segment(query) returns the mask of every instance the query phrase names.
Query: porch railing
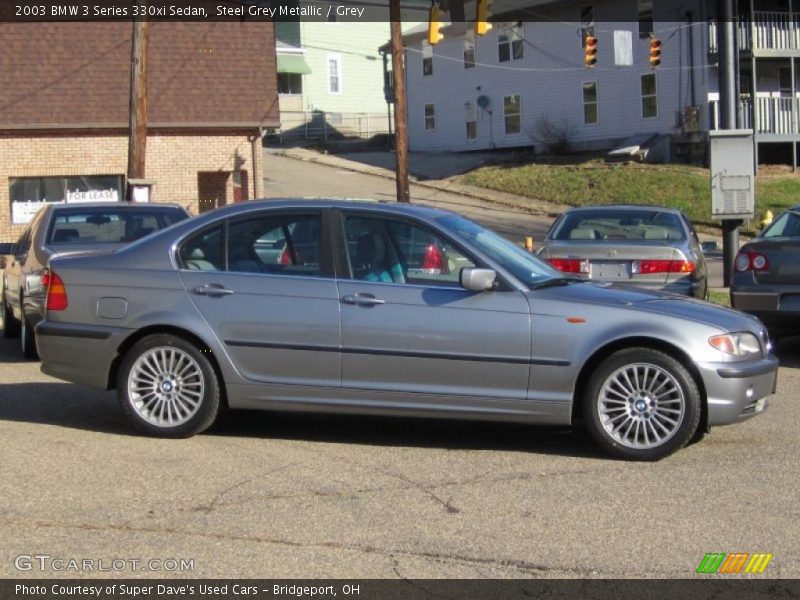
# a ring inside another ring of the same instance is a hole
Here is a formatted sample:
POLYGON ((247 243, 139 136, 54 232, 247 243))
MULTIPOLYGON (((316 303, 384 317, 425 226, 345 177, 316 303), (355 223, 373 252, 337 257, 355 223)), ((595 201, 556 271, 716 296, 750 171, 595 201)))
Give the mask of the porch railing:
MULTIPOLYGON (((743 129, 754 129, 756 134, 792 135, 800 135, 800 99, 789 97, 755 97, 755 108, 751 97, 741 99, 743 122, 743 129)), ((711 129, 715 130, 719 128, 719 104, 717 100, 709 102, 711 129)))
MULTIPOLYGON (((752 20, 746 18, 738 23, 737 31, 739 47, 745 50, 800 50, 800 13, 793 13, 773 11, 754 11, 752 20)), ((709 39, 709 51, 718 52, 718 23, 710 20, 708 29, 709 39)))

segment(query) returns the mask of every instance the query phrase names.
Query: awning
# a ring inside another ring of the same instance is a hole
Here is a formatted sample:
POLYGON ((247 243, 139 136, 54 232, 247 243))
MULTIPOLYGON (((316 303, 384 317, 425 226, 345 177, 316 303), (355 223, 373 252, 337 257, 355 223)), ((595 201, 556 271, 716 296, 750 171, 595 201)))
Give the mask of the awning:
POLYGON ((311 73, 311 69, 303 56, 291 54, 277 54, 277 72, 280 73, 307 74, 311 73))

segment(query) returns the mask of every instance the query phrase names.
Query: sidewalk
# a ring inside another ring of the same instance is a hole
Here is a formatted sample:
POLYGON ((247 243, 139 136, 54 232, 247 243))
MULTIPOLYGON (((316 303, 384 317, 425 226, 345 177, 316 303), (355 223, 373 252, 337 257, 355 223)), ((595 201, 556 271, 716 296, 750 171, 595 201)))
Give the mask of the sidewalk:
MULTIPOLYGON (((478 167, 499 162, 496 156, 486 153, 467 154, 447 153, 409 153, 410 185, 453 193, 516 209, 526 213, 554 218, 565 210, 565 206, 464 184, 455 181, 455 176, 478 167)), ((267 153, 325 165, 330 167, 395 180, 395 154, 391 152, 365 152, 333 155, 306 148, 265 148, 267 153)))

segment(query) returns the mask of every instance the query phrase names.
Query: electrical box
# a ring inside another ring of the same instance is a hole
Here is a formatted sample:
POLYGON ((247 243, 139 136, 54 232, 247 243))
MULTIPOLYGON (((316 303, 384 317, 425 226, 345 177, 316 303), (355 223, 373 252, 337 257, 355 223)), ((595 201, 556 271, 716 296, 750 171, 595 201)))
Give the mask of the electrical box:
POLYGON ((753 131, 749 130, 725 130, 709 132, 710 141, 711 217, 717 220, 753 218, 755 213, 755 177, 753 131))

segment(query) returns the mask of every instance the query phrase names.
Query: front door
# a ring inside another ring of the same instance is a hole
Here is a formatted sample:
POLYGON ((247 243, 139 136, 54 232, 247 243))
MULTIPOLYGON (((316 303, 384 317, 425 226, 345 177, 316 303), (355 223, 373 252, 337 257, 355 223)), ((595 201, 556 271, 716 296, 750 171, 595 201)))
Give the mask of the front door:
POLYGON ((317 211, 282 213, 267 211, 221 223, 190 238, 181 246, 182 280, 195 305, 226 349, 242 376, 254 382, 338 387, 340 382, 339 331, 339 304, 336 284, 329 266, 329 253, 320 251, 328 236, 322 235, 321 213, 317 211))
POLYGON ((477 261, 425 224, 404 218, 359 211, 344 215, 344 234, 349 274, 338 280, 342 320, 342 387, 347 388, 413 393, 406 398, 414 398, 413 392, 422 394, 417 401, 423 404, 432 393, 439 403, 445 396, 456 398, 453 408, 462 403, 465 396, 480 397, 497 408, 502 401, 520 401, 526 398, 531 340, 529 307, 522 293, 514 290, 477 293, 462 289, 458 284, 460 268, 475 266, 477 261))

